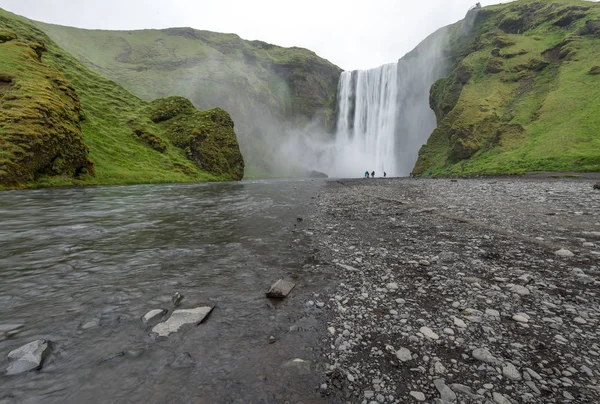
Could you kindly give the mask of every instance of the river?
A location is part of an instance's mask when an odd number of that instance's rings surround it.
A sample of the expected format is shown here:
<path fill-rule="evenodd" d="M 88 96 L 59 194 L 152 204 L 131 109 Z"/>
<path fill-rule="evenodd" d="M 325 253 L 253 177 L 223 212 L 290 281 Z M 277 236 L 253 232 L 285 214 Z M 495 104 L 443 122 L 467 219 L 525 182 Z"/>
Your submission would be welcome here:
<path fill-rule="evenodd" d="M 322 402 L 318 393 L 319 379 L 315 368 L 281 367 L 292 358 L 314 361 L 319 357 L 318 343 L 323 321 L 317 309 L 303 303 L 329 281 L 309 263 L 310 221 L 300 221 L 317 197 L 323 181 L 252 181 L 236 183 L 177 185 L 149 185 L 9 191 L 0 194 L 0 324 L 24 324 L 15 335 L 0 338 L 0 403 L 139 403 L 225 403 Z M 153 308 L 173 308 L 170 299 L 177 290 L 185 296 L 181 308 L 191 308 L 208 302 L 216 307 L 204 323 L 164 339 L 154 339 L 139 318 Z M 9 351 L 41 337 L 52 341 L 52 351 L 41 370 L 14 376 L 4 375 Z M 265 298 L 264 291 L 279 277 L 292 277 L 298 285 L 293 297 L 279 305 Z M 188 367 L 172 366 L 175 359 L 184 352 L 190 355 L 194 363 Z M 271 334 L 278 342 L 269 344 Z"/>

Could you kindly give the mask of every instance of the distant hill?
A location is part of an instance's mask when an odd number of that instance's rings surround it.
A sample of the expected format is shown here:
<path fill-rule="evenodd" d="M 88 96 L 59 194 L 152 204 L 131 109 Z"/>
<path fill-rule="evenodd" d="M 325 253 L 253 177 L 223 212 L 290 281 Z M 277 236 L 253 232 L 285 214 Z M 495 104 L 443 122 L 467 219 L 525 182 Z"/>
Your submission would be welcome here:
<path fill-rule="evenodd" d="M 274 163 L 273 157 L 286 132 L 316 120 L 327 132 L 334 126 L 337 85 L 341 69 L 308 50 L 300 48 L 284 48 L 259 41 L 247 41 L 234 34 L 225 34 L 186 28 L 175 28 L 160 30 L 119 31 L 87 30 L 35 22 L 38 27 L 87 67 L 116 82 L 138 96 L 149 101 L 156 98 L 177 95 L 188 98 L 200 109 L 220 107 L 231 113 L 246 162 L 252 175 L 267 175 L 278 170 Z"/>
<path fill-rule="evenodd" d="M 414 173 L 428 175 L 514 174 L 536 171 L 600 171 L 600 3 L 573 0 L 520 0 L 515 2 L 470 10 L 465 20 L 449 27 L 450 37 L 445 54 L 450 68 L 448 76 L 436 82 L 431 89 L 430 104 L 436 114 L 438 126 L 420 151 Z"/>
<path fill-rule="evenodd" d="M 118 184 L 152 182 L 176 182 L 238 180 L 244 175 L 244 164 L 233 128 L 233 123 L 227 112 L 219 108 L 200 112 L 186 99 L 174 97 L 147 102 L 135 96 L 117 84 L 91 71 L 59 46 L 28 20 L 0 9 L 0 188 L 12 188 L 63 185 Z"/>

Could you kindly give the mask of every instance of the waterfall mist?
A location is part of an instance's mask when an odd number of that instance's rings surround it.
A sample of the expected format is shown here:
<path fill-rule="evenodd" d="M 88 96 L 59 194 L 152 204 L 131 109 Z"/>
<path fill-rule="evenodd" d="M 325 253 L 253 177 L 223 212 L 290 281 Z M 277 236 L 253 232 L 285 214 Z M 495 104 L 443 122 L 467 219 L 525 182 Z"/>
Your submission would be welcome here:
<path fill-rule="evenodd" d="M 318 119 L 308 124 L 286 126 L 267 114 L 261 114 L 257 124 L 261 127 L 260 133 L 250 137 L 239 137 L 242 148 L 262 144 L 262 155 L 269 165 L 269 171 L 280 177 L 304 177 L 312 170 L 323 171 L 333 178 L 361 177 L 366 170 L 376 172 L 376 176 L 382 176 L 384 171 L 390 176 L 408 176 L 413 170 L 419 150 L 436 127 L 436 117 L 429 105 L 429 91 L 434 82 L 448 74 L 443 50 L 447 39 L 447 28 L 442 28 L 425 40 L 396 63 L 387 64 L 373 69 L 341 73 L 338 85 L 336 132 L 332 135 Z"/>
<path fill-rule="evenodd" d="M 443 50 L 446 39 L 445 27 L 430 36 L 411 52 L 397 62 L 372 69 L 359 71 L 343 72 L 340 78 L 338 89 L 338 117 L 333 162 L 330 172 L 337 177 L 360 177 L 364 171 L 375 171 L 377 176 L 382 175 L 384 171 L 390 176 L 409 176 L 418 157 L 418 151 L 436 127 L 436 117 L 429 105 L 429 91 L 434 82 L 446 74 Z"/>

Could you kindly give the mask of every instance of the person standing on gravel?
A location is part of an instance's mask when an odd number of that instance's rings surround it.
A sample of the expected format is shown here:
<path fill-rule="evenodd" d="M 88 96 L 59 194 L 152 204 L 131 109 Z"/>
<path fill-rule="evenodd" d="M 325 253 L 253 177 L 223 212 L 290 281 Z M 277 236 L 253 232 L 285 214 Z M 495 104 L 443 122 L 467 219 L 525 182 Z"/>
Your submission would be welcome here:
<path fill-rule="evenodd" d="M 372 171 L 371 173 L 371 177 L 374 178 L 375 174 L 375 171 Z"/>
<path fill-rule="evenodd" d="M 367 178 L 369 178 L 369 172 L 367 171 L 365 171 L 364 177 Z"/>

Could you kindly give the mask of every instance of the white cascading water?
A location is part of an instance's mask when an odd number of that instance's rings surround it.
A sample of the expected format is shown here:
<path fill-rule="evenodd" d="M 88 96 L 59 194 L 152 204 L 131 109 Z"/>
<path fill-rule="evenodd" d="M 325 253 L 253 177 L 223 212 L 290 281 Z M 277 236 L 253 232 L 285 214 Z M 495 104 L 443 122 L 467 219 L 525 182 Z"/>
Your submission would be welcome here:
<path fill-rule="evenodd" d="M 375 172 L 382 175 L 384 171 L 391 176 L 399 175 L 396 171 L 395 135 L 398 92 L 397 83 L 398 79 L 397 63 L 380 66 L 375 69 L 342 73 L 338 88 L 338 114 L 336 144 L 336 175 L 342 177 L 355 177 L 367 170 Z"/>
<path fill-rule="evenodd" d="M 444 67 L 443 47 L 446 40 L 445 29 L 441 29 L 396 63 L 387 64 L 374 69 L 342 73 L 338 86 L 338 114 L 335 144 L 330 171 L 336 177 L 358 177 L 364 175 L 364 171 L 375 172 L 377 177 L 382 176 L 384 171 L 390 176 L 407 176 L 412 172 L 421 146 L 426 143 L 429 136 L 436 127 L 436 117 L 429 105 L 429 91 L 434 82 L 447 74 Z"/>

